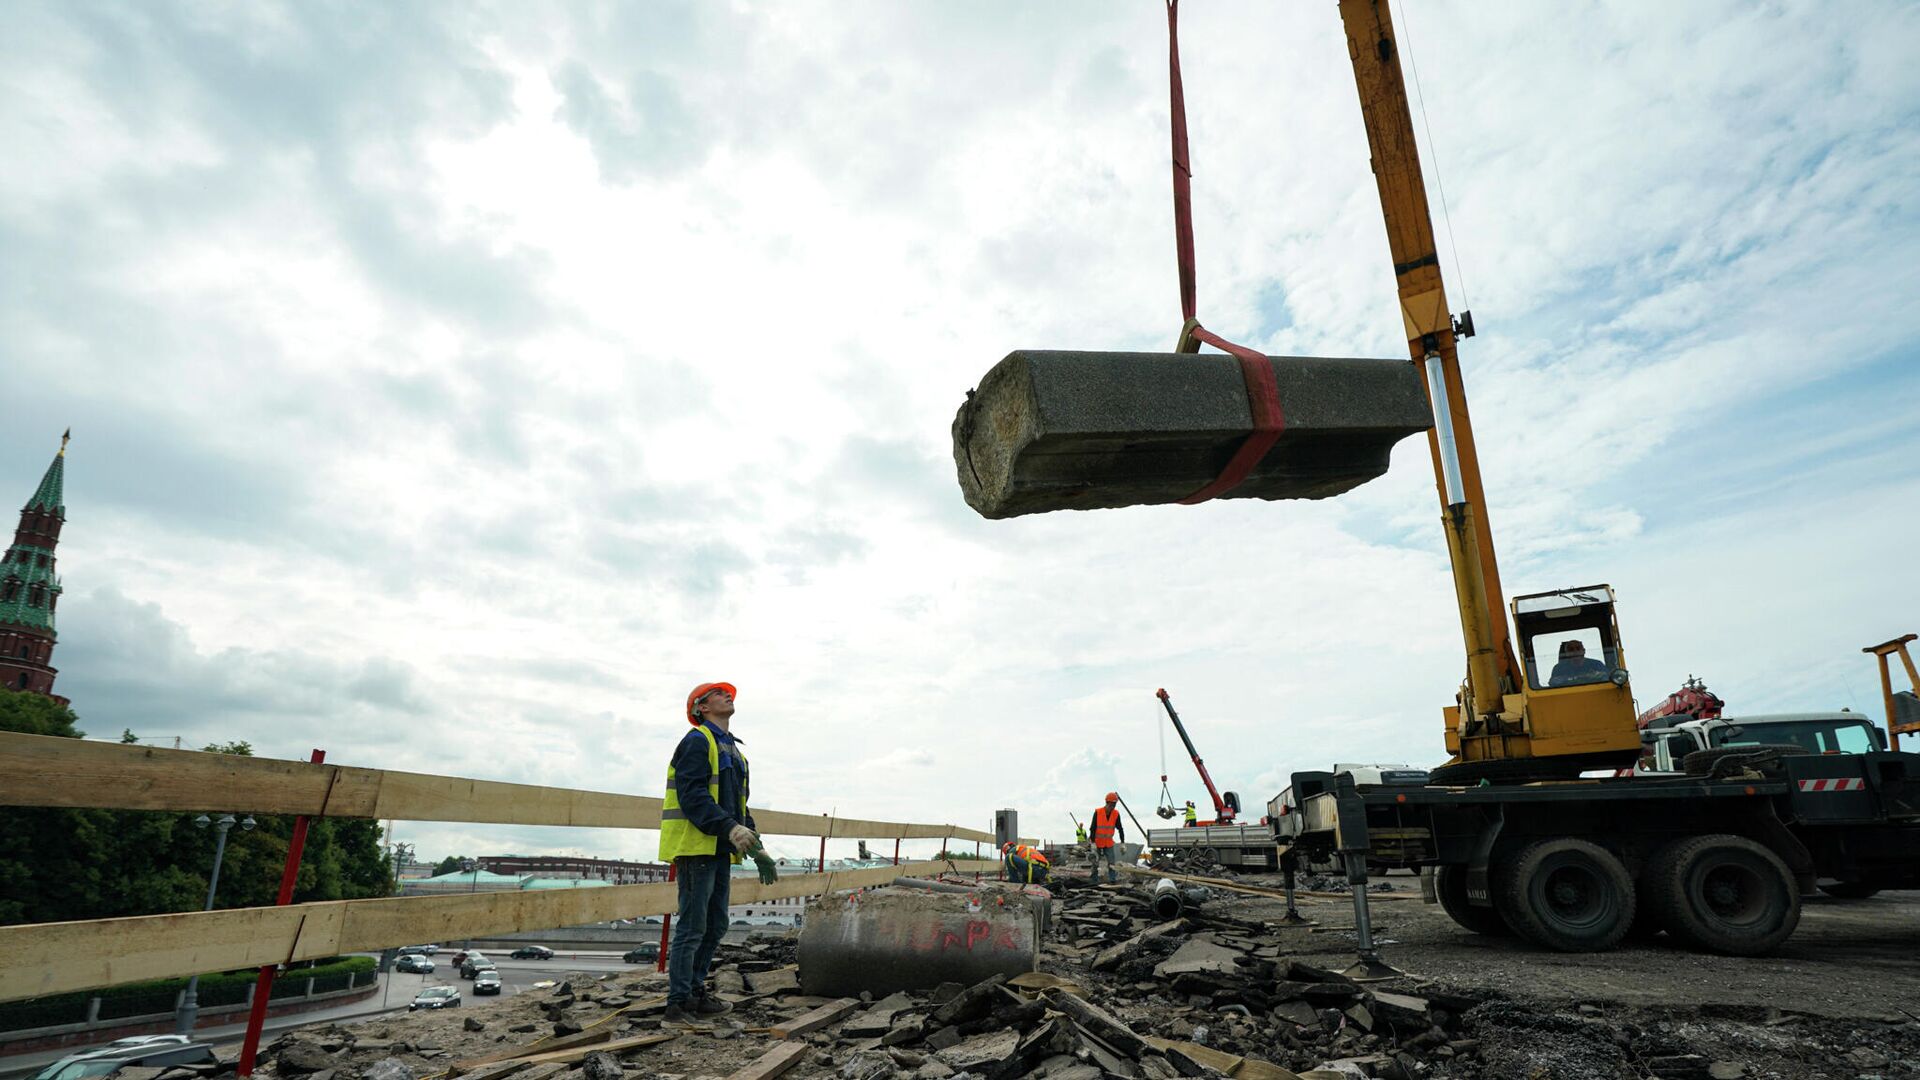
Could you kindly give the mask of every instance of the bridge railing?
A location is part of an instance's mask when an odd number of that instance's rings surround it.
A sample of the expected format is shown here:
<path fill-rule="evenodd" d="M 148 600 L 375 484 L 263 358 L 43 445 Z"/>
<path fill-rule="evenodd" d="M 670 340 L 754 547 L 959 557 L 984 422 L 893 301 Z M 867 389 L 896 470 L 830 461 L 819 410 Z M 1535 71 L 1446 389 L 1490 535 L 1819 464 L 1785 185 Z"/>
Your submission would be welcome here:
<path fill-rule="evenodd" d="M 146 980 L 245 968 L 411 944 L 674 913 L 678 886 L 663 882 L 590 888 L 351 900 L 0 927 L 0 1002 Z M 653 797 L 0 732 L 0 805 L 190 812 L 206 810 L 320 817 L 640 829 L 659 828 L 661 799 Z M 953 824 L 903 823 L 754 808 L 755 821 L 764 835 L 880 840 L 936 839 L 992 843 L 991 833 Z M 892 866 L 787 876 L 770 885 L 736 878 L 731 887 L 734 903 L 754 903 L 876 885 L 900 876 L 931 876 L 947 871 L 992 872 L 999 863 L 987 860 L 918 861 Z"/>

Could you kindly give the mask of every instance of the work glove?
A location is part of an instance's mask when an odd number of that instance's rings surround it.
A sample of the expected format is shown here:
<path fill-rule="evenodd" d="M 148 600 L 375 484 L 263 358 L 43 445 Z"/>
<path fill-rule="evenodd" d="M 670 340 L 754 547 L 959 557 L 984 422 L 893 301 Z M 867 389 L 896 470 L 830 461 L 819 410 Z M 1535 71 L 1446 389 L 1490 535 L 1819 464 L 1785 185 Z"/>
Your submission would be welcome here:
<path fill-rule="evenodd" d="M 757 867 L 760 883 L 764 885 L 770 885 L 776 882 L 778 876 L 774 861 L 762 847 L 757 844 L 748 852 L 750 857 Z"/>
<path fill-rule="evenodd" d="M 749 829 L 743 825 L 735 824 L 728 833 L 729 842 L 736 852 L 747 852 L 760 845 L 756 835 Z"/>

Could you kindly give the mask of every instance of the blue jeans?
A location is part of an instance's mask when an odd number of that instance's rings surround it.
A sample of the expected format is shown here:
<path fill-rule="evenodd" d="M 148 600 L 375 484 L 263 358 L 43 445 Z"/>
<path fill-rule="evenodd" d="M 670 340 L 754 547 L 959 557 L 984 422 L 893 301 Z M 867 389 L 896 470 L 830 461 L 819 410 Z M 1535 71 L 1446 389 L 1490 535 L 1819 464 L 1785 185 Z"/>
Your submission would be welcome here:
<path fill-rule="evenodd" d="M 684 1005 L 704 995 L 704 981 L 722 937 L 728 928 L 731 864 L 729 855 L 684 856 L 674 859 L 678 886 L 678 908 L 668 953 L 669 1004 Z"/>

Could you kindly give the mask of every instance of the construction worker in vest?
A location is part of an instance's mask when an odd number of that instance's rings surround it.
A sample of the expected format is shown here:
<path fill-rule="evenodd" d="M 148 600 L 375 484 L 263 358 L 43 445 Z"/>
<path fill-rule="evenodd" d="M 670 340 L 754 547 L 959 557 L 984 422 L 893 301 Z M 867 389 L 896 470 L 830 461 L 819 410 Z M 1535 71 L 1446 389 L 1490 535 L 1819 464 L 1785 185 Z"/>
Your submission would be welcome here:
<path fill-rule="evenodd" d="M 1083 825 L 1076 821 L 1076 845 L 1085 845 L 1088 841 L 1088 835 Z"/>
<path fill-rule="evenodd" d="M 1007 841 L 1002 848 L 1007 880 L 1033 884 L 1046 884 L 1050 871 L 1050 861 L 1043 853 L 1029 845 L 1017 844 L 1013 841 Z"/>
<path fill-rule="evenodd" d="M 1184 827 L 1193 827 L 1197 825 L 1197 811 L 1194 803 L 1190 800 L 1185 803 L 1184 812 Z"/>
<path fill-rule="evenodd" d="M 1110 883 L 1118 881 L 1116 841 L 1124 843 L 1124 831 L 1117 806 L 1119 796 L 1114 791 L 1106 794 L 1104 806 L 1094 811 L 1092 818 L 1092 838 L 1094 846 L 1094 878 L 1098 878 L 1101 865 L 1105 863 L 1107 879 Z"/>
<path fill-rule="evenodd" d="M 678 908 L 668 955 L 669 987 L 664 1019 L 671 1024 L 727 1012 L 731 1006 L 705 994 L 705 980 L 720 940 L 728 928 L 731 868 L 746 856 L 753 858 L 764 884 L 777 878 L 772 861 L 760 843 L 747 803 L 749 790 L 748 764 L 738 738 L 729 731 L 737 689 L 727 682 L 698 684 L 688 696 L 685 716 L 692 728 L 677 745 L 668 773 L 661 818 L 659 859 L 672 862 L 678 886 Z"/>

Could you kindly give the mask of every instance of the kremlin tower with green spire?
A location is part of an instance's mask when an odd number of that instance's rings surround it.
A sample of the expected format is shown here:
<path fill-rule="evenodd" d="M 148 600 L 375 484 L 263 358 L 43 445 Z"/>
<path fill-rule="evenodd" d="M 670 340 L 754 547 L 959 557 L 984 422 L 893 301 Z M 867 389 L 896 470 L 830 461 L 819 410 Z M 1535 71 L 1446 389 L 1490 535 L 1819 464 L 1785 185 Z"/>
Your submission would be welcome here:
<path fill-rule="evenodd" d="M 55 572 L 55 549 L 64 520 L 63 490 L 65 450 L 71 431 L 62 436 L 61 448 L 21 512 L 20 523 L 0 565 L 0 688 L 44 694 L 65 705 L 68 701 L 52 692 L 57 671 L 49 664 L 56 638 L 55 611 L 62 588 Z"/>

